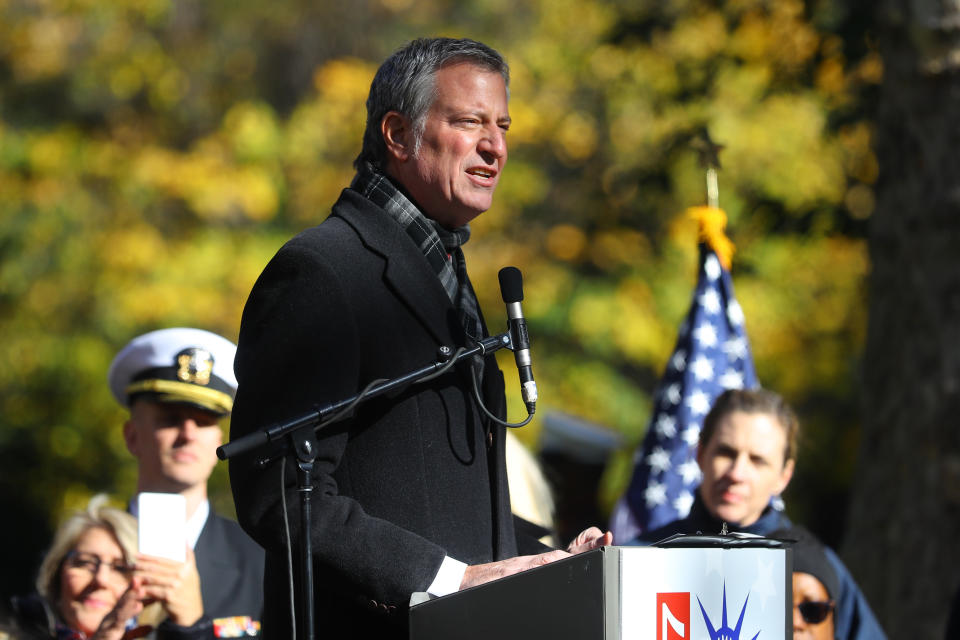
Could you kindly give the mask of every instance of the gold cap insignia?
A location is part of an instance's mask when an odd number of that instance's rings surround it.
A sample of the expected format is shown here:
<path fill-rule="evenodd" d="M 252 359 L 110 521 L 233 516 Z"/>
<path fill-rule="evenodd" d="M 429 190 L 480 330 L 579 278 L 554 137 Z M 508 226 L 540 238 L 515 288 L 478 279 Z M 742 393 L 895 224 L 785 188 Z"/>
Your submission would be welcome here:
<path fill-rule="evenodd" d="M 177 367 L 177 376 L 180 381 L 203 385 L 209 384 L 214 364 L 214 358 L 209 351 L 199 348 L 187 348 L 176 355 Z"/>

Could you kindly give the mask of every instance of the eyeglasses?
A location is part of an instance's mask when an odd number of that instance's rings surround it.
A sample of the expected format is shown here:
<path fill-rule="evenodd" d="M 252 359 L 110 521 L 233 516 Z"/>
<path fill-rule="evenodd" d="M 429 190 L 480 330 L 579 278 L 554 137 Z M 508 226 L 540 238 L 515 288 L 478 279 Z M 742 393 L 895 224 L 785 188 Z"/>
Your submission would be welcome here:
<path fill-rule="evenodd" d="M 109 562 L 94 554 L 72 551 L 67 554 L 65 561 L 65 567 L 69 569 L 84 570 L 95 576 L 99 573 L 101 565 L 106 565 L 113 575 L 119 576 L 125 579 L 129 579 L 132 575 L 134 571 L 134 567 L 121 561 Z"/>
<path fill-rule="evenodd" d="M 796 605 L 804 621 L 810 624 L 818 624 L 824 621 L 829 614 L 834 610 L 834 603 L 831 601 L 804 601 Z"/>

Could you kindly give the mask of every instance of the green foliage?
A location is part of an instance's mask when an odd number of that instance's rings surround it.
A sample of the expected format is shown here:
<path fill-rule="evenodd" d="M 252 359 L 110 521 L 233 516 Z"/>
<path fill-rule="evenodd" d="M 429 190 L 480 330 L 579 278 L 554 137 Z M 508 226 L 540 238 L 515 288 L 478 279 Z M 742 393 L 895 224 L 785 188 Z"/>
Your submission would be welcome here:
<path fill-rule="evenodd" d="M 136 475 L 119 433 L 124 416 L 106 390 L 105 373 L 114 352 L 135 334 L 162 326 L 199 325 L 235 339 L 245 297 L 264 263 L 290 234 L 320 221 L 350 177 L 364 122 L 366 89 L 379 61 L 405 40 L 431 34 L 475 37 L 500 49 L 512 64 L 510 158 L 494 207 L 477 221 L 467 257 L 491 328 L 505 323 L 494 279 L 499 266 L 516 263 L 524 272 L 543 413 L 556 408 L 621 431 L 631 447 L 643 436 L 652 392 L 691 296 L 696 259 L 695 228 L 682 212 L 704 201 L 703 172 L 687 142 L 704 126 L 723 145 L 720 196 L 735 244 L 734 276 L 762 382 L 787 394 L 815 430 L 841 449 L 830 461 L 849 470 L 855 433 L 853 375 L 865 325 L 862 278 L 868 267 L 861 222 L 870 215 L 876 168 L 862 97 L 881 76 L 877 55 L 843 29 L 849 19 L 837 1 L 689 0 L 667 2 L 536 0 L 524 3 L 387 0 L 355 2 L 239 2 L 0 0 L 0 336 L 0 442 L 5 470 L 0 490 L 10 510 L 48 526 L 96 490 L 128 496 Z M 613 464 L 601 500 L 609 505 L 625 484 L 629 464 Z M 225 476 L 219 470 L 214 485 L 215 502 L 230 509 Z M 519 436 L 532 445 L 541 428 L 536 422 Z M 523 413 L 518 397 L 511 397 L 511 416 Z M 842 475 L 823 492 L 844 488 Z"/>

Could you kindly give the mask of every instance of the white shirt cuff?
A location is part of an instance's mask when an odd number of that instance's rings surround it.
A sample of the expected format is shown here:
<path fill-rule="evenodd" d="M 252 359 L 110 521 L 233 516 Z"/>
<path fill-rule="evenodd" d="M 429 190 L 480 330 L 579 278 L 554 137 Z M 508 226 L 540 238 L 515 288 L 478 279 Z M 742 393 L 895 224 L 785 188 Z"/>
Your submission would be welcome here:
<path fill-rule="evenodd" d="M 428 594 L 439 597 L 447 595 L 458 591 L 468 564 L 463 563 L 447 556 L 444 559 L 432 583 L 427 589 Z"/>

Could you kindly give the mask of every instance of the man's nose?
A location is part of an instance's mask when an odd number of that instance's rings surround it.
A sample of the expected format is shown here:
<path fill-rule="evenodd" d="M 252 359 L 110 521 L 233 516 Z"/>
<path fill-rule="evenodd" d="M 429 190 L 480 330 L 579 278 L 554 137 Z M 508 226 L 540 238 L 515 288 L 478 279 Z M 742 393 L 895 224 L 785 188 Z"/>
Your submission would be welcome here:
<path fill-rule="evenodd" d="M 185 418 L 180 425 L 180 438 L 187 440 L 192 440 L 196 438 L 199 427 L 196 421 L 192 418 Z"/>
<path fill-rule="evenodd" d="M 486 154 L 493 157 L 490 159 L 502 159 L 506 157 L 507 153 L 507 147 L 505 133 L 499 126 L 494 124 L 485 128 L 485 134 L 481 139 L 478 145 L 478 149 L 482 154 Z"/>

